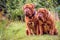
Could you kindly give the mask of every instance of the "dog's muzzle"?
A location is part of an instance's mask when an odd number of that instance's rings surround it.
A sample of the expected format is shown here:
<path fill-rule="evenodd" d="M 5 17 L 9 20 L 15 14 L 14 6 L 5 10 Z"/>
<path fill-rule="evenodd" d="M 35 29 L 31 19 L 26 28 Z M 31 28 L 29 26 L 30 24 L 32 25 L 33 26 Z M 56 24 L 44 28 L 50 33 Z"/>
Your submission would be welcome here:
<path fill-rule="evenodd" d="M 31 15 L 31 17 L 29 13 L 26 13 L 25 16 L 29 17 L 31 20 L 32 18 L 35 14 L 35 12 Z"/>
<path fill-rule="evenodd" d="M 43 23 L 43 19 L 39 16 L 38 15 L 38 19 L 42 21 Z"/>

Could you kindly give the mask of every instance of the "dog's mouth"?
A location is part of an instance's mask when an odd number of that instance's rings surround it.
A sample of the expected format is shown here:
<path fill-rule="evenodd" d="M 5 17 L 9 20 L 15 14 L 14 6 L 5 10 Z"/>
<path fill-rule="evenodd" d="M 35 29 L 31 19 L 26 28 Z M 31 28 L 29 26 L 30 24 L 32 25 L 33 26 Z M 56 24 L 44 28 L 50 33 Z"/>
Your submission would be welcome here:
<path fill-rule="evenodd" d="M 42 21 L 43 22 L 44 21 L 43 16 L 44 15 L 39 14 L 38 17 L 38 19 Z"/>
<path fill-rule="evenodd" d="M 32 17 L 29 17 L 29 19 L 32 19 Z"/>
<path fill-rule="evenodd" d="M 45 18 L 43 13 L 38 13 L 38 19 L 43 22 L 45 21 Z"/>
<path fill-rule="evenodd" d="M 30 16 L 28 16 L 31 20 L 32 18 L 35 14 L 34 13 Z"/>
<path fill-rule="evenodd" d="M 25 15 L 26 16 L 30 18 L 31 20 L 32 18 L 35 14 L 35 12 L 31 14 L 28 13 L 30 12 L 26 12 Z"/>
<path fill-rule="evenodd" d="M 40 17 L 37 18 L 43 22 L 43 19 Z"/>

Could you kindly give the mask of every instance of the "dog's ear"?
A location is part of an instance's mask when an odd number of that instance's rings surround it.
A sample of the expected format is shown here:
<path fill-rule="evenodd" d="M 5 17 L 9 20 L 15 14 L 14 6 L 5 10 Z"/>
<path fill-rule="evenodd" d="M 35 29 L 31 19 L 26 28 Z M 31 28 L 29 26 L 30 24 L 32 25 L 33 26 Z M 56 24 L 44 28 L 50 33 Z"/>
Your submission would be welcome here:
<path fill-rule="evenodd" d="M 49 10 L 45 8 L 44 7 L 44 11 L 47 13 L 45 14 L 49 14 Z"/>
<path fill-rule="evenodd" d="M 22 8 L 23 10 L 27 8 L 28 6 L 29 8 L 29 4 L 25 4 Z"/>
<path fill-rule="evenodd" d="M 28 6 L 28 4 L 25 4 L 22 8 L 23 12 Z"/>
<path fill-rule="evenodd" d="M 30 3 L 31 4 L 26 4 L 22 7 L 23 11 L 25 8 L 29 8 L 34 9 L 35 8 L 34 4 Z"/>
<path fill-rule="evenodd" d="M 31 3 L 30 5 L 31 5 L 34 10 L 35 6 L 35 5 Z"/>

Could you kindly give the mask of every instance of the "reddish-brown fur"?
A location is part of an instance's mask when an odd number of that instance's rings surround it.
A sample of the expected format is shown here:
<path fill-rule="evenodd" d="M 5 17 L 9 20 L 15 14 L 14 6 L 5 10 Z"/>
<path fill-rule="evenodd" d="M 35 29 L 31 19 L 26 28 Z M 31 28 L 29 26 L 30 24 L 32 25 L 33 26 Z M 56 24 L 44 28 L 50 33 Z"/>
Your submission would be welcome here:
<path fill-rule="evenodd" d="M 34 13 L 35 12 L 36 13 L 34 9 L 34 5 L 32 4 L 25 4 L 23 8 L 25 15 L 26 28 L 26 34 L 29 35 L 34 34 L 38 35 L 38 21 L 35 14 Z M 34 14 L 32 17 L 30 16 L 33 14 Z"/>
<path fill-rule="evenodd" d="M 53 35 L 58 33 L 55 27 L 55 24 L 54 19 L 47 9 L 45 8 L 39 8 L 37 12 L 38 16 L 38 17 L 40 20 L 39 19 L 40 23 L 39 21 L 40 24 L 38 24 L 42 26 L 43 33 L 46 32 L 44 33 L 48 33 L 52 35 Z"/>

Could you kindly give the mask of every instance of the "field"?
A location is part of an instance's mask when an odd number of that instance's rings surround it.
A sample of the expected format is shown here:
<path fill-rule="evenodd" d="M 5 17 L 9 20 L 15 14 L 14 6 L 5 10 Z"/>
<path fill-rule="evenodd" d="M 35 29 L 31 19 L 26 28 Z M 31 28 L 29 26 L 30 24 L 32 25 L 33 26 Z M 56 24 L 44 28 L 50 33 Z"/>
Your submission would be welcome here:
<path fill-rule="evenodd" d="M 60 21 L 57 21 L 60 20 L 60 0 L 14 0 L 12 1 L 12 0 L 0 0 L 0 40 L 60 40 Z M 29 15 L 34 12 L 34 15 L 38 13 L 39 8 L 46 8 L 48 12 L 46 12 L 48 14 L 47 17 L 49 19 L 49 16 L 51 19 L 52 17 L 50 17 L 51 16 L 50 13 L 52 14 L 53 17 L 55 18 L 55 20 L 57 20 L 56 22 L 56 27 L 58 29 L 58 35 L 48 35 L 48 34 L 44 34 L 44 35 L 30 35 L 30 36 L 27 36 L 25 32 L 26 31 L 26 25 L 25 22 L 23 22 L 24 21 L 25 13 L 29 13 L 28 15 Z M 29 10 L 27 9 L 28 12 L 25 12 L 26 10 L 24 9 L 29 8 Z M 25 5 L 28 4 L 27 7 L 25 8 Z M 33 6 L 31 6 L 31 3 Z M 31 7 L 30 9 L 29 7 Z M 45 16 L 44 14 L 43 16 Z M 42 13 L 45 14 L 45 13 Z M 45 12 L 45 10 L 44 11 Z M 29 4 L 30 4 L 30 5 Z M 29 5 L 29 6 L 28 5 Z M 42 10 L 43 11 L 43 10 Z M 49 12 L 49 13 L 48 13 Z M 40 15 L 40 14 L 39 14 Z M 33 15 L 32 15 L 33 16 Z"/>
<path fill-rule="evenodd" d="M 49 34 L 43 35 L 37 35 L 39 36 L 33 35 L 34 36 L 30 35 L 32 36 L 27 36 L 25 32 L 25 30 L 26 26 L 24 22 L 17 21 L 13 21 L 15 22 L 11 22 L 7 27 L 5 27 L 3 31 L 0 30 L 1 31 L 0 34 L 0 40 L 60 40 L 60 26 L 59 28 L 60 24 L 59 22 L 56 22 L 56 26 L 58 30 L 59 34 L 58 32 L 58 35 L 47 35 Z M 1 25 L 0 24 L 0 26 L 1 26 Z"/>

